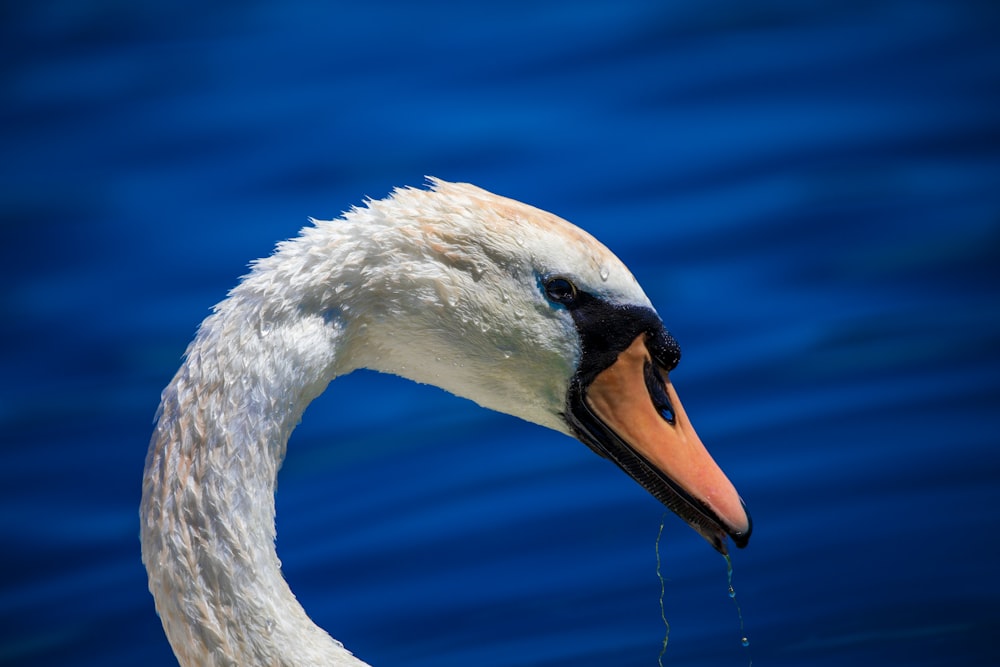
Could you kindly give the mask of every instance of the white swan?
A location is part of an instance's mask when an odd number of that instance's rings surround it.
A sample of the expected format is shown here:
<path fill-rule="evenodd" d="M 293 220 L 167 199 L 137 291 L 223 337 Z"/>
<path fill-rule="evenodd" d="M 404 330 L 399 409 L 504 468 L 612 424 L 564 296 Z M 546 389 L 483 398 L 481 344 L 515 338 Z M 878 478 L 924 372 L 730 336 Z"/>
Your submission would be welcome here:
<path fill-rule="evenodd" d="M 556 216 L 472 186 L 433 180 L 431 190 L 402 189 L 332 221 L 317 222 L 261 260 L 202 324 L 178 373 L 164 391 L 146 462 L 141 505 L 142 555 L 157 610 L 181 665 L 365 665 L 310 620 L 282 577 L 274 546 L 275 482 L 290 434 L 310 401 L 335 377 L 365 367 L 433 384 L 477 403 L 574 436 L 617 464 L 724 553 L 727 533 L 741 547 L 748 541 L 752 525 L 739 497 L 693 431 L 667 375 L 679 358 L 678 348 L 626 266 L 592 237 Z"/>

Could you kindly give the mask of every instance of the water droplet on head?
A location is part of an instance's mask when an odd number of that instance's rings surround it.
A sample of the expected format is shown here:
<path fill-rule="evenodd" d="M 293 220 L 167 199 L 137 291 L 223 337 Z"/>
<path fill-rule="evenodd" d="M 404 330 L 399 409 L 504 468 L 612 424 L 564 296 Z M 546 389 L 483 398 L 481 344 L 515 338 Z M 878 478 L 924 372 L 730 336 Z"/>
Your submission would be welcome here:
<path fill-rule="evenodd" d="M 599 274 L 602 281 L 607 281 L 609 277 L 610 273 L 609 269 L 606 265 L 600 266 Z"/>

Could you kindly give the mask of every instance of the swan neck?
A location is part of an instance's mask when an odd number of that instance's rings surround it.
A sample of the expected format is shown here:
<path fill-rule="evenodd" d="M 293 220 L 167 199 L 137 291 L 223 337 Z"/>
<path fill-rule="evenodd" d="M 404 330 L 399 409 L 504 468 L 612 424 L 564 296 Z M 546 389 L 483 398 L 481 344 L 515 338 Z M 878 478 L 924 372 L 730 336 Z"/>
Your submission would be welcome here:
<path fill-rule="evenodd" d="M 232 296 L 205 322 L 187 352 L 185 362 L 164 392 L 146 463 L 141 512 L 142 551 L 158 613 L 181 665 L 364 665 L 310 620 L 282 577 L 275 547 L 274 490 L 288 438 L 305 408 L 335 374 L 336 328 L 323 321 L 310 328 L 309 317 L 247 326 L 263 317 L 261 310 Z"/>

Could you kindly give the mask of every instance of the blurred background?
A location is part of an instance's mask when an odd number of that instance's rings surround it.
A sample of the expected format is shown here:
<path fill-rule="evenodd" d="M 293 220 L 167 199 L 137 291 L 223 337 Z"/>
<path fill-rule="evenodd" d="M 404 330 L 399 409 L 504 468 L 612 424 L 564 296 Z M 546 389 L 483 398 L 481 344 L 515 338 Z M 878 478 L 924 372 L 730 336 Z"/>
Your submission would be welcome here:
<path fill-rule="evenodd" d="M 154 409 L 196 327 L 256 257 L 297 232 L 309 215 L 324 219 L 430 175 L 472 183 L 555 212 L 594 233 L 632 268 L 685 352 L 673 379 L 701 436 L 744 497 L 756 522 L 751 546 L 734 554 L 734 582 L 751 646 L 744 648 L 722 558 L 676 517 L 666 516 L 660 552 L 670 633 L 665 665 L 1000 665 L 997 559 L 1000 488 L 1000 11 L 996 2 L 377 2 L 107 2 L 4 3 L 0 12 L 0 214 L 1 218 L 0 367 L 0 665 L 175 665 L 155 611 L 139 556 L 137 505 Z M 573 440 L 396 378 L 360 371 L 330 385 L 292 437 L 277 496 L 278 551 L 291 586 L 313 619 L 374 666 L 655 666 L 664 635 L 654 548 L 663 509 L 620 471 Z"/>

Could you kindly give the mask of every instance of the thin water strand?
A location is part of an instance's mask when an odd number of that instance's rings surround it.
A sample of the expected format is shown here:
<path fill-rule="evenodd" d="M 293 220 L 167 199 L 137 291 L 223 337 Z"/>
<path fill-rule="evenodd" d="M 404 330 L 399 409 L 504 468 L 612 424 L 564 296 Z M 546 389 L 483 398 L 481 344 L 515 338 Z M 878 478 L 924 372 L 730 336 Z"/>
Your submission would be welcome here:
<path fill-rule="evenodd" d="M 731 557 L 727 554 L 723 554 L 727 565 L 727 573 L 728 595 L 733 601 L 738 617 L 739 624 L 741 645 L 749 650 L 750 643 L 748 635 L 746 634 L 744 622 L 740 605 L 736 597 L 736 593 L 732 583 L 733 577 L 733 569 Z M 752 654 L 749 658 L 749 663 L 748 667 L 752 667 Z"/>
<path fill-rule="evenodd" d="M 669 641 L 670 625 L 666 617 L 664 601 L 665 595 L 665 581 L 661 571 L 660 544 L 665 522 L 666 512 L 661 517 L 659 529 L 655 544 L 656 562 L 656 573 L 660 583 L 660 591 L 659 602 L 661 614 L 661 618 L 664 624 L 665 632 L 660 652 L 658 656 L 658 663 L 659 667 L 663 667 L 663 659 Z"/>

